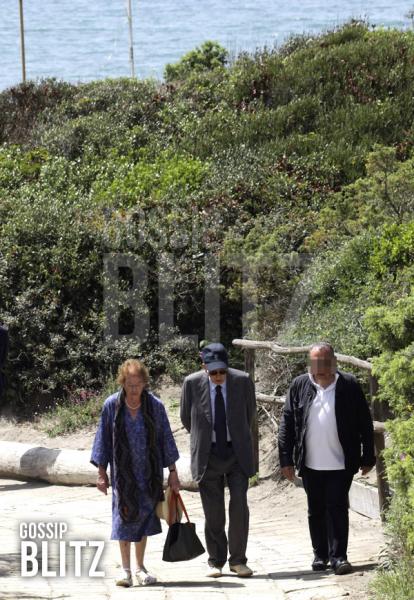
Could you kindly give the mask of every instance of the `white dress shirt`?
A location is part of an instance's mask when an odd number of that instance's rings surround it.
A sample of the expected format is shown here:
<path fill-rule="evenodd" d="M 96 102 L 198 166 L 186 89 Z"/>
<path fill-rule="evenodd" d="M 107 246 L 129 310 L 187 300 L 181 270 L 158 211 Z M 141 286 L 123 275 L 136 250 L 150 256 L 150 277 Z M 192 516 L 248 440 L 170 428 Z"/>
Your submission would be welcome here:
<path fill-rule="evenodd" d="M 334 382 L 325 388 L 317 384 L 312 376 L 309 372 L 309 377 L 317 389 L 317 393 L 310 407 L 309 411 L 305 436 L 305 443 L 306 451 L 305 464 L 307 468 L 318 470 L 340 470 L 345 469 L 344 453 L 338 435 L 335 411 L 335 393 L 336 383 L 339 375 L 336 373 Z"/>
<path fill-rule="evenodd" d="M 216 386 L 211 380 L 210 376 L 209 378 L 210 395 L 211 407 L 212 421 L 213 425 L 212 436 L 212 442 L 215 443 L 216 441 L 216 433 L 214 429 L 215 417 L 215 406 Z M 227 414 L 227 390 L 226 381 L 221 385 L 221 389 L 224 400 L 224 405 Z M 227 441 L 231 441 L 231 437 L 226 422 L 227 434 Z"/>

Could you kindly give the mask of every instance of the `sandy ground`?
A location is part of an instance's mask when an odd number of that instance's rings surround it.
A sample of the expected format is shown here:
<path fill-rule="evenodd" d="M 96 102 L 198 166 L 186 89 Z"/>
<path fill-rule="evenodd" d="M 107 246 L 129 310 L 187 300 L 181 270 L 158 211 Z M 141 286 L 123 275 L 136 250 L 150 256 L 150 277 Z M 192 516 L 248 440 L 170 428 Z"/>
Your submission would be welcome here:
<path fill-rule="evenodd" d="M 294 523 L 303 519 L 306 509 L 303 502 L 296 502 L 297 492 L 294 486 L 285 481 L 280 481 L 277 471 L 276 434 L 275 427 L 263 413 L 260 417 L 260 476 L 259 485 L 254 486 L 249 492 L 249 502 L 250 510 L 266 513 L 285 511 L 286 517 Z M 91 449 L 95 432 L 95 426 L 73 433 L 52 438 L 42 431 L 39 424 L 30 422 L 18 422 L 12 417 L 3 414 L 0 418 L 0 440 L 20 442 L 52 448 L 65 448 L 83 450 Z M 172 430 L 177 444 L 181 453 L 189 455 L 189 436 L 182 426 L 179 417 L 179 409 L 180 387 L 166 382 L 162 386 L 154 391 L 163 401 L 167 409 Z M 348 593 L 348 597 L 356 599 L 368 598 L 367 586 L 374 572 L 368 570 L 357 573 L 353 576 L 348 576 L 341 583 Z M 358 516 L 358 528 L 362 528 L 368 536 L 371 528 L 379 528 L 379 522 Z"/>

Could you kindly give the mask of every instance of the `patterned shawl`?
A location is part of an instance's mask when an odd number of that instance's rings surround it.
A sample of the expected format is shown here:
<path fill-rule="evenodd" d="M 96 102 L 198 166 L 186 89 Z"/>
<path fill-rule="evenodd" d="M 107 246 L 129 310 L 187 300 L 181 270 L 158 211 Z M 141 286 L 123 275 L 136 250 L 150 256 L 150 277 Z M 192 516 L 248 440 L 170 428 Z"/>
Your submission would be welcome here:
<path fill-rule="evenodd" d="M 134 476 L 131 453 L 126 432 L 124 415 L 125 397 L 125 392 L 123 388 L 118 396 L 115 409 L 115 423 L 113 431 L 114 464 L 115 476 L 115 484 L 118 497 L 118 503 L 120 515 L 123 521 L 127 523 L 139 521 L 139 490 Z M 156 428 L 153 415 L 152 404 L 147 389 L 142 391 L 141 402 L 141 407 L 146 431 L 147 443 L 146 461 L 148 477 L 148 491 L 155 505 L 163 497 L 162 476 L 159 465 Z"/>

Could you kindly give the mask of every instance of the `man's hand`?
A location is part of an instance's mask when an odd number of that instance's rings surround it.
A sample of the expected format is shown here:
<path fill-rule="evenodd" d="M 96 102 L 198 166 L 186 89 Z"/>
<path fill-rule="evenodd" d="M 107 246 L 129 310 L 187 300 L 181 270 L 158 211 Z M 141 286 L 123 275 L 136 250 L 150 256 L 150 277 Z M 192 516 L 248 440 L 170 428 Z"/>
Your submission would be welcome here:
<path fill-rule="evenodd" d="M 180 483 L 177 472 L 175 469 L 174 471 L 170 471 L 168 478 L 168 484 L 176 494 L 180 491 Z"/>
<path fill-rule="evenodd" d="M 373 467 L 371 466 L 361 466 L 360 468 L 361 474 L 362 476 L 366 475 L 369 471 L 371 471 Z"/>
<path fill-rule="evenodd" d="M 96 485 L 97 489 L 106 495 L 107 495 L 107 491 L 109 486 L 109 482 L 108 477 L 106 471 L 99 469 Z"/>
<path fill-rule="evenodd" d="M 295 478 L 295 470 L 293 466 L 285 466 L 287 467 L 282 467 L 281 471 L 283 476 L 287 478 L 289 481 L 293 482 Z"/>

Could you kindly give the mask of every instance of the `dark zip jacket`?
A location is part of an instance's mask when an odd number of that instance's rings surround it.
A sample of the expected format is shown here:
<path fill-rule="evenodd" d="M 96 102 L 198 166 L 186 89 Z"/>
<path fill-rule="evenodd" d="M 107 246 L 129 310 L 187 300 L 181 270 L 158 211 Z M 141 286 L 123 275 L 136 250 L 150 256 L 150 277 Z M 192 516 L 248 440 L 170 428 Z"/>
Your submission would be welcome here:
<path fill-rule="evenodd" d="M 369 408 L 362 389 L 356 378 L 351 374 L 338 371 L 339 376 L 335 388 L 335 412 L 339 440 L 343 449 L 345 460 L 345 468 L 355 474 L 361 466 L 374 466 L 376 461 L 374 447 L 373 423 Z M 288 391 L 279 428 L 279 458 L 281 467 L 295 465 L 301 477 L 305 464 L 306 449 L 305 438 L 309 409 L 318 392 L 307 373 L 294 379 Z"/>

